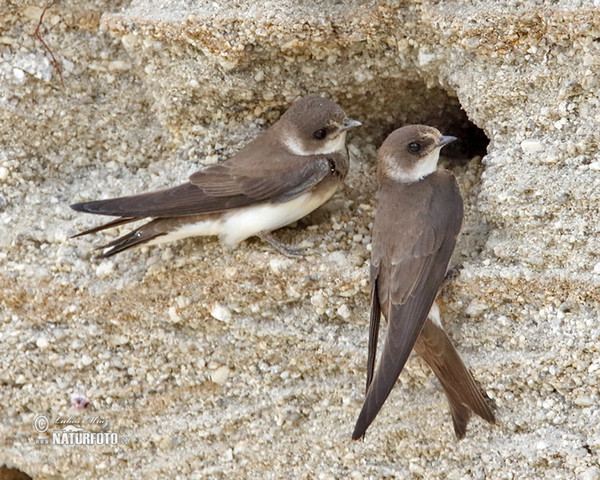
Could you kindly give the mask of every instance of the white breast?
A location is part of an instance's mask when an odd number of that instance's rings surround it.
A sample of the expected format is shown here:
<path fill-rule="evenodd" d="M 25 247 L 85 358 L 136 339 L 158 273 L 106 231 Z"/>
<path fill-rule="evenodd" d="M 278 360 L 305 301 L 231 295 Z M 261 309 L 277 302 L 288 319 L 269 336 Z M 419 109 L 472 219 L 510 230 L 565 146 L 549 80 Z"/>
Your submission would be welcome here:
<path fill-rule="evenodd" d="M 294 222 L 305 216 L 317 208 L 330 198 L 336 191 L 337 185 L 333 184 L 326 192 L 321 192 L 317 195 L 307 192 L 287 202 L 254 206 L 229 212 L 223 215 L 223 221 L 224 227 L 221 235 L 226 244 L 234 245 L 247 238 L 263 231 L 272 231 Z"/>

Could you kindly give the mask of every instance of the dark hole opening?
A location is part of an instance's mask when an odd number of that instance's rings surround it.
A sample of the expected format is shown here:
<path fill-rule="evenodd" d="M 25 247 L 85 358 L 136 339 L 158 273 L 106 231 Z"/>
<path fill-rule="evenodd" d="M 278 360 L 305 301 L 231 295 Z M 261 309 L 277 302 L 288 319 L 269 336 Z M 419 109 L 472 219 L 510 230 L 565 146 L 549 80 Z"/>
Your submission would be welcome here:
<path fill-rule="evenodd" d="M 451 161 L 452 165 L 462 166 L 469 162 L 474 156 L 483 157 L 487 152 L 489 141 L 483 130 L 470 121 L 466 113 L 462 108 L 457 98 L 447 96 L 448 101 L 443 108 L 432 112 L 424 119 L 424 123 L 436 127 L 445 135 L 454 135 L 458 140 L 450 144 L 443 149 L 443 156 Z"/>
<path fill-rule="evenodd" d="M 378 95 L 373 91 L 362 97 L 353 99 L 365 111 L 372 111 L 373 117 L 366 119 L 361 118 L 371 141 L 378 147 L 393 130 L 409 124 L 423 124 L 433 126 L 439 129 L 442 134 L 456 136 L 458 140 L 443 149 L 442 156 L 450 163 L 449 167 L 466 165 L 473 157 L 482 157 L 486 155 L 489 141 L 483 130 L 473 123 L 462 108 L 458 99 L 439 87 L 428 88 L 421 82 L 404 83 L 400 82 L 396 85 L 389 85 L 386 95 Z"/>
<path fill-rule="evenodd" d="M 0 480 L 32 480 L 32 477 L 20 470 L 16 468 L 12 468 L 5 465 L 0 465 Z"/>

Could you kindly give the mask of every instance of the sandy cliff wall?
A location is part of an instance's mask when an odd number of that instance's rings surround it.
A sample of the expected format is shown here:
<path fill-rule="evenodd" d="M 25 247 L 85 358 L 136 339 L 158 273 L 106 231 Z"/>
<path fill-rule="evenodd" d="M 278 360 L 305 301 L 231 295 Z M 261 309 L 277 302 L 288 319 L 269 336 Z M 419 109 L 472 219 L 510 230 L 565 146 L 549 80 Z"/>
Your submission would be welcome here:
<path fill-rule="evenodd" d="M 13 1 L 0 5 L 0 464 L 15 466 L 36 478 L 135 478 L 139 477 L 226 478 L 561 478 L 599 479 L 600 422 L 599 397 L 600 195 L 600 6 L 597 1 L 371 1 L 115 1 L 59 1 L 46 12 L 41 32 L 63 71 L 64 89 L 43 44 L 32 35 L 42 12 L 41 3 Z M 374 201 L 374 155 L 385 134 L 407 122 L 428 122 L 463 139 L 450 161 L 466 199 L 466 218 L 454 261 L 465 265 L 459 278 L 444 291 L 443 318 L 453 339 L 498 408 L 498 425 L 491 427 L 474 418 L 465 441 L 455 442 L 444 396 L 424 364 L 413 358 L 364 442 L 350 442 L 350 434 L 362 401 L 368 322 L 367 272 Z M 176 184 L 200 166 L 224 159 L 278 117 L 297 96 L 307 93 L 328 94 L 365 126 L 350 139 L 351 169 L 345 189 L 298 226 L 277 232 L 277 238 L 309 250 L 306 260 L 288 260 L 254 239 L 228 251 L 209 238 L 132 251 L 99 263 L 89 258 L 101 238 L 68 239 L 69 235 L 100 221 L 69 210 L 71 202 L 127 194 Z M 41 413 L 50 419 L 53 431 L 58 417 L 105 418 L 121 439 L 118 447 L 39 446 L 33 420 Z M 81 413 L 70 408 L 70 395 L 85 390 L 94 405 Z"/>

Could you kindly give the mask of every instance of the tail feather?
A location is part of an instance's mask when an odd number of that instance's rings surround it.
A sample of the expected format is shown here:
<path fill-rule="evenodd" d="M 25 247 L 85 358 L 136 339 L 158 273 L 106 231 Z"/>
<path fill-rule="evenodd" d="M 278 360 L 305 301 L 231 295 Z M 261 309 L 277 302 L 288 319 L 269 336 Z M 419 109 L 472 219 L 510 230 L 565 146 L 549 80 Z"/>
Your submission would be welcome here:
<path fill-rule="evenodd" d="M 133 247 L 150 241 L 169 232 L 161 228 L 161 224 L 160 220 L 154 220 L 112 241 L 105 245 L 95 248 L 98 250 L 109 249 L 96 256 L 99 258 L 106 258 Z"/>
<path fill-rule="evenodd" d="M 468 423 L 471 415 L 470 409 L 461 402 L 456 401 L 456 399 L 451 396 L 446 394 L 450 407 L 451 415 L 452 418 L 454 431 L 457 438 L 461 439 L 465 437 Z"/>
<path fill-rule="evenodd" d="M 477 383 L 466 367 L 444 330 L 429 317 L 420 336 L 415 345 L 416 352 L 423 358 L 433 371 L 443 387 L 449 402 L 455 433 L 460 440 L 465 435 L 471 411 L 488 422 L 495 423 L 495 416 L 490 405 L 491 401 Z"/>
<path fill-rule="evenodd" d="M 86 235 L 99 232 L 100 231 L 139 220 L 139 218 L 127 217 L 122 217 L 109 222 L 78 233 L 69 238 L 75 238 Z"/>
<path fill-rule="evenodd" d="M 176 217 L 156 218 L 140 226 L 134 230 L 106 244 L 95 249 L 105 251 L 95 256 L 98 258 L 106 258 L 128 249 L 151 241 L 159 237 L 164 236 L 177 231 L 183 227 L 206 221 L 208 225 L 206 233 L 202 230 L 186 232 L 176 238 L 184 238 L 188 236 L 196 234 L 201 235 L 209 235 L 213 233 L 210 230 L 211 221 L 215 220 L 215 214 L 211 215 L 195 215 Z M 80 233 L 74 236 L 79 236 L 97 232 L 102 230 L 142 219 L 133 217 L 121 217 L 107 223 Z"/>

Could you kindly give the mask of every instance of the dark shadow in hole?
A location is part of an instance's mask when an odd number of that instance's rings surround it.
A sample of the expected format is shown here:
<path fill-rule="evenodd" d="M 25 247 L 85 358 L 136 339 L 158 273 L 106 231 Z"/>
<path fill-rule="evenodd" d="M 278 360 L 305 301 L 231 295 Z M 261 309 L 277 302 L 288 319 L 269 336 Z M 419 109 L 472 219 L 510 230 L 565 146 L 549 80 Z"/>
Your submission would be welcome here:
<path fill-rule="evenodd" d="M 0 468 L 0 480 L 32 480 L 32 477 L 20 470 L 16 468 L 11 468 L 6 465 L 2 465 Z"/>
<path fill-rule="evenodd" d="M 374 144 L 378 147 L 392 131 L 403 126 L 413 124 L 423 124 L 436 127 L 445 135 L 454 135 L 459 140 L 451 144 L 443 150 L 443 156 L 451 162 L 450 168 L 454 166 L 464 166 L 475 156 L 483 157 L 487 152 L 489 141 L 483 130 L 470 121 L 466 113 L 462 108 L 457 97 L 450 94 L 441 88 L 428 88 L 421 82 L 399 83 L 395 86 L 392 81 L 389 87 L 389 93 L 384 99 L 374 93 L 352 99 L 367 110 L 382 112 L 379 118 L 361 119 Z M 369 104 L 370 108 L 363 105 Z"/>
<path fill-rule="evenodd" d="M 455 136 L 459 139 L 441 150 L 440 166 L 453 171 L 460 185 L 468 179 L 461 191 L 465 204 L 465 214 L 460 241 L 460 250 L 467 253 L 454 256 L 457 262 L 462 262 L 476 258 L 485 249 L 492 226 L 478 214 L 475 205 L 478 201 L 481 185 L 478 180 L 485 169 L 480 159 L 487 154 L 489 141 L 483 130 L 470 121 L 456 96 L 439 87 L 429 88 L 422 82 L 418 81 L 407 82 L 400 78 L 388 80 L 385 85 L 385 92 L 370 91 L 360 96 L 354 96 L 346 111 L 356 108 L 355 112 L 350 111 L 348 115 L 355 116 L 363 122 L 364 128 L 355 130 L 352 135 L 365 136 L 358 142 L 369 143 L 373 148 L 369 151 L 374 152 L 393 130 L 411 124 L 424 124 L 436 127 L 444 134 Z M 357 188 L 345 190 L 347 196 L 358 202 L 373 203 L 377 187 L 375 176 L 376 159 L 371 152 L 363 158 L 369 166 L 369 179 L 362 178 L 357 181 Z"/>
<path fill-rule="evenodd" d="M 451 161 L 452 165 L 461 166 L 466 165 L 472 158 L 477 156 L 482 157 L 486 154 L 489 141 L 483 130 L 478 127 L 468 119 L 466 112 L 463 110 L 457 98 L 448 96 L 448 103 L 441 109 L 432 111 L 429 116 L 424 119 L 423 123 L 436 127 L 445 135 L 454 135 L 458 140 L 445 147 L 443 153 L 444 157 Z"/>

